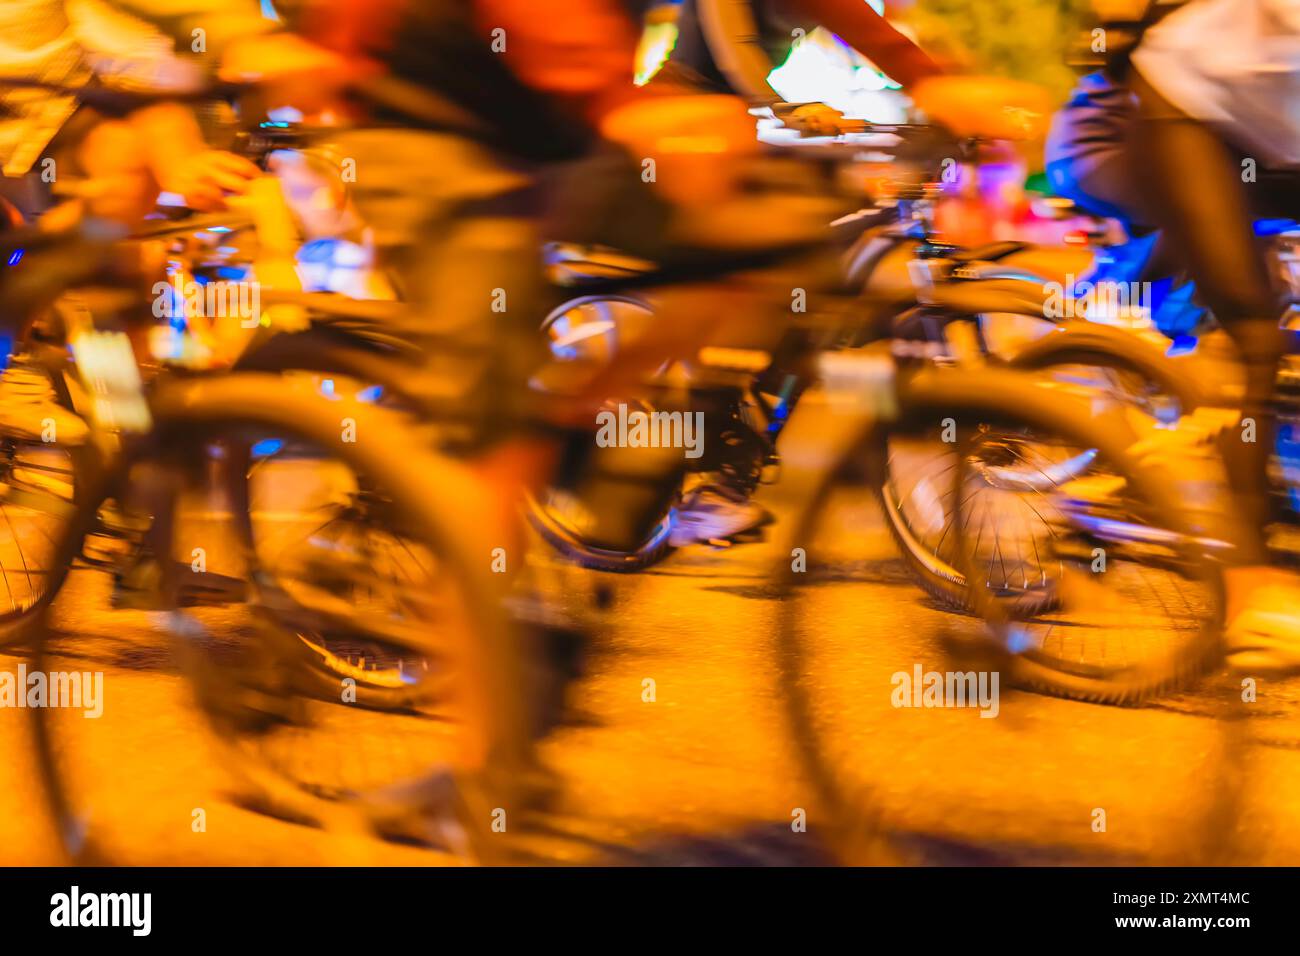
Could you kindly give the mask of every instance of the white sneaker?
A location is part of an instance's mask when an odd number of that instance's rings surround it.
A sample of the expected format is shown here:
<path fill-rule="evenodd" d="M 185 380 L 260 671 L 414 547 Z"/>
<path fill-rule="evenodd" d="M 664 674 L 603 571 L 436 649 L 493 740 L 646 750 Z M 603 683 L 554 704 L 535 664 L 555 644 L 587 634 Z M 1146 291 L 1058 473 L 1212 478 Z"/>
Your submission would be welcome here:
<path fill-rule="evenodd" d="M 703 541 L 728 538 L 757 528 L 770 522 L 772 518 L 770 512 L 737 492 L 720 485 L 700 485 L 688 492 L 677 509 L 677 516 L 669 543 L 676 548 Z"/>
<path fill-rule="evenodd" d="M 12 363 L 0 376 L 0 434 L 31 442 L 44 442 L 75 446 L 85 443 L 89 429 L 82 419 L 58 403 L 51 382 L 43 370 Z"/>

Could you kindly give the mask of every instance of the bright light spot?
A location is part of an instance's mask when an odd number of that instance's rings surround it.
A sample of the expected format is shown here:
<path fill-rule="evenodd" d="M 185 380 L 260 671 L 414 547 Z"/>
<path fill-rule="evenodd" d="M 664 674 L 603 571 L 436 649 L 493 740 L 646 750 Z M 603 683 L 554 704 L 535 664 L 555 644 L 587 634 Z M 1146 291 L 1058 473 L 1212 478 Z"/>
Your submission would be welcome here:
<path fill-rule="evenodd" d="M 839 39 L 819 27 L 793 47 L 785 62 L 769 74 L 768 83 L 786 102 L 823 102 L 849 117 L 884 123 L 900 123 L 906 120 L 902 98 L 894 92 L 898 86 Z"/>
<path fill-rule="evenodd" d="M 634 81 L 637 86 L 644 85 L 660 70 L 669 57 L 678 39 L 678 28 L 673 22 L 648 25 L 641 36 L 636 55 L 636 71 Z"/>

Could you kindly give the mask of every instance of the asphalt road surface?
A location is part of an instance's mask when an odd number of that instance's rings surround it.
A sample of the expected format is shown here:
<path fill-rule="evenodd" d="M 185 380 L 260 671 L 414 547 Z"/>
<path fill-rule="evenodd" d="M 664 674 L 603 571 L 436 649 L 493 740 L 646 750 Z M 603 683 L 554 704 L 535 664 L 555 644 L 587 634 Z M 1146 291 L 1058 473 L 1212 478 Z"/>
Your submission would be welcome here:
<path fill-rule="evenodd" d="M 1202 861 L 1285 864 L 1300 863 L 1300 685 L 1263 681 L 1244 721 L 1218 721 L 1221 680 L 1146 706 L 1121 708 L 1066 701 L 1002 687 L 996 719 L 981 718 L 979 710 L 895 707 L 893 674 L 947 669 L 944 636 L 972 624 L 934 605 L 912 582 L 875 511 L 863 505 L 836 530 L 853 538 L 856 558 L 819 585 L 796 621 L 809 648 L 804 685 L 831 758 L 825 765 L 890 837 L 879 861 L 1123 864 Z M 640 863 L 815 863 L 835 861 L 840 847 L 798 748 L 779 688 L 773 636 L 777 621 L 771 570 L 782 544 L 779 525 L 772 541 L 727 549 L 687 548 L 645 574 L 600 577 L 614 599 L 572 698 L 571 719 L 544 744 L 543 756 L 562 782 L 560 797 L 529 846 L 540 861 Z M 83 820 L 116 862 L 131 864 L 414 864 L 446 862 L 446 857 L 410 846 L 330 833 L 274 818 L 247 805 L 193 702 L 164 616 L 109 609 L 110 579 L 100 571 L 74 571 L 56 610 L 56 667 L 105 672 L 103 717 L 59 714 L 54 724 L 70 761 Z M 62 861 L 33 761 L 27 711 L 0 708 L 0 863 L 47 864 Z M 585 600 L 598 576 L 566 567 L 536 541 L 531 556 L 557 603 Z M 196 507 L 186 520 L 216 571 L 223 567 L 222 515 Z M 418 760 L 424 732 L 388 725 L 378 759 Z M 195 611 L 208 636 L 219 641 L 249 626 L 238 607 Z M 779 517 L 788 515 L 794 481 L 762 492 Z M 17 670 L 24 658 L 0 654 L 0 672 Z"/>

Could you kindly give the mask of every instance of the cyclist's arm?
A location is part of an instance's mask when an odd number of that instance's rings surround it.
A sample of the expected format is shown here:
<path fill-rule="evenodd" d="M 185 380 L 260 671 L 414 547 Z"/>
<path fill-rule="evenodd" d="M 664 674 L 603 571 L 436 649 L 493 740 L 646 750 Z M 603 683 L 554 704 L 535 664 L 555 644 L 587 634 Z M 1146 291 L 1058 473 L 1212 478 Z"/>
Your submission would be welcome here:
<path fill-rule="evenodd" d="M 792 4 L 800 13 L 831 31 L 868 58 L 890 77 L 907 88 L 926 78 L 942 74 L 943 70 L 929 55 L 864 2 L 845 2 L 841 0 L 792 0 Z"/>

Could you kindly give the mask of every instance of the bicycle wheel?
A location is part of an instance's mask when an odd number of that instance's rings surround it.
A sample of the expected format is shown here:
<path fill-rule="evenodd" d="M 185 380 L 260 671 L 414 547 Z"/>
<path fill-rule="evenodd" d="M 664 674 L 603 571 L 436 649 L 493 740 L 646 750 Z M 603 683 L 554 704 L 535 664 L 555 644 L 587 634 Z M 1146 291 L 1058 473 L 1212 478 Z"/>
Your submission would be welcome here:
<path fill-rule="evenodd" d="M 810 428 L 814 447 L 799 448 L 793 419 L 788 430 L 787 485 L 802 502 L 777 560 L 777 658 L 781 694 L 799 761 L 813 787 L 805 805 L 810 826 L 821 824 L 837 854 L 850 863 L 917 862 L 897 833 L 942 828 L 945 815 L 956 814 L 964 792 L 925 787 L 937 759 L 971 771 L 969 755 L 986 747 L 1000 759 L 1043 760 L 1052 746 L 1013 735 L 1001 721 L 965 720 L 976 715 L 952 709 L 935 718 L 938 731 L 915 754 L 907 744 L 909 711 L 892 701 L 900 674 L 911 681 L 914 668 L 1001 676 L 1001 687 L 1026 685 L 1081 697 L 1073 675 L 1048 669 L 1056 661 L 991 640 L 983 620 L 916 606 L 898 609 L 896 591 L 901 581 L 888 557 L 889 541 L 874 510 L 872 473 L 879 474 L 880 432 L 925 436 L 948 419 L 954 435 L 950 455 L 960 458 L 973 436 L 1065 437 L 1073 448 L 1095 449 L 1085 478 L 1107 461 L 1121 461 L 1122 476 L 1139 473 L 1123 455 L 1132 435 L 1115 416 L 1091 417 L 1089 406 L 1009 371 L 923 368 L 898 382 L 899 419 L 884 425 L 873 419 L 831 414 Z M 1159 569 L 1174 569 L 1190 595 L 1195 588 L 1205 600 L 1190 630 L 1173 607 L 1165 618 L 1165 640 L 1150 648 L 1136 667 L 1105 669 L 1092 676 L 1088 697 L 1134 700 L 1172 685 L 1212 660 L 1217 645 L 1218 583 L 1183 519 L 1166 506 L 1170 494 L 1140 474 L 1129 493 L 1149 516 L 1144 528 L 1181 530 L 1170 542 L 1172 560 Z M 933 482 L 934 496 L 951 510 L 965 472 L 998 467 L 988 454 L 967 466 L 956 463 Z M 986 587 L 975 607 L 1020 620 L 1014 596 Z M 1058 581 L 1075 556 L 1064 547 L 1050 555 L 1050 571 Z M 1111 570 L 1140 556 L 1111 554 Z M 989 792 L 987 807 L 1006 797 L 980 785 Z M 1007 577 L 1018 589 L 1022 578 L 1009 567 Z"/>
<path fill-rule="evenodd" d="M 407 537 L 436 559 L 436 579 L 423 581 L 383 613 L 300 602 L 322 619 L 371 636 L 430 666 L 412 676 L 406 691 L 408 707 L 401 713 L 366 706 L 372 689 L 358 681 L 336 680 L 327 695 L 319 674 L 309 674 L 300 634 L 287 625 L 280 579 L 255 571 L 253 619 L 237 630 L 232 644 L 203 639 L 181 620 L 178 654 L 225 770 L 240 781 L 241 798 L 275 816 L 341 833 L 365 833 L 455 852 L 480 861 L 504 856 L 506 839 L 492 829 L 496 817 L 515 809 L 531 748 L 524 646 L 507 632 L 478 521 L 484 494 L 465 469 L 412 443 L 405 418 L 349 399 L 325 400 L 312 390 L 289 388 L 281 377 L 250 373 L 160 386 L 151 401 L 160 447 L 189 459 L 197 450 L 234 439 L 252 444 L 265 435 L 317 450 L 320 457 L 358 477 L 399 516 Z M 90 818 L 88 809 L 108 786 L 131 784 L 130 759 L 109 759 L 123 748 L 109 730 L 89 733 L 51 709 L 34 709 L 42 769 L 59 826 L 72 854 L 119 857 L 131 852 L 108 821 Z M 46 628 L 33 667 L 46 671 L 61 652 Z M 346 576 L 360 571 L 352 555 L 339 553 L 335 573 Z M 77 754 L 93 757 L 97 773 L 78 765 Z M 426 493 L 432 479 L 441 493 Z"/>
<path fill-rule="evenodd" d="M 0 435 L 0 647 L 22 641 L 29 633 L 28 623 L 57 595 L 80 545 L 65 557 L 58 548 L 77 512 L 79 496 L 97 459 L 94 450 L 82 444 L 63 444 L 52 433 L 48 441 L 12 434 Z M 56 369 L 34 368 L 31 373 L 50 377 L 55 401 L 71 415 L 72 403 L 61 373 Z M 54 419 L 47 419 L 42 427 L 51 426 Z"/>
<path fill-rule="evenodd" d="M 631 573 L 655 565 L 671 552 L 670 536 L 676 519 L 670 507 L 653 524 L 639 544 L 626 550 L 604 546 L 592 540 L 587 529 L 591 522 L 579 497 L 570 490 L 552 486 L 537 495 L 529 494 L 525 501 L 526 514 L 534 528 L 554 549 L 587 569 Z M 649 303 L 631 296 L 589 295 L 563 303 L 546 316 L 540 326 L 555 361 L 582 361 L 602 366 L 612 360 L 622 341 L 636 337 L 655 317 Z M 645 400 L 637 400 L 636 406 L 647 413 L 653 410 Z M 668 375 L 669 369 L 660 369 L 661 375 Z"/>
<path fill-rule="evenodd" d="M 1107 703 L 1135 703 L 1183 685 L 1204 671 L 1220 653 L 1221 583 L 1208 554 L 1224 545 L 1212 518 L 1208 523 L 1182 509 L 1194 503 L 1210 516 L 1221 501 L 1204 501 L 1205 490 L 1216 482 L 1189 459 L 1174 468 L 1155 462 L 1137 463 L 1128 451 L 1134 441 L 1121 412 L 1097 414 L 1090 403 L 1054 399 L 1047 413 L 1028 414 L 1004 408 L 961 436 L 952 501 L 959 567 L 980 586 L 968 589 L 973 610 L 987 622 L 1017 683 L 1062 696 Z M 1050 609 L 1035 609 L 1002 599 L 1008 536 L 991 537 L 987 531 L 1012 520 L 1015 555 L 1030 553 L 1054 570 L 1056 602 Z"/>
<path fill-rule="evenodd" d="M 339 598 L 375 614 L 391 614 L 402 590 L 433 574 L 434 557 L 395 524 L 393 512 L 372 489 L 348 476 L 328 487 L 309 476 L 320 458 L 309 448 L 273 435 L 226 450 L 233 474 L 228 474 L 233 515 L 242 540 L 265 585 L 274 581 L 276 600 L 263 604 L 299 642 L 309 665 L 309 674 L 331 689 L 346 678 L 364 688 L 367 705 L 397 709 L 409 705 L 414 692 L 410 674 L 426 669 L 429 662 L 402 652 L 376 635 L 365 635 L 347 625 L 353 615 L 328 611 Z M 436 418 L 436 411 L 424 407 L 428 397 L 410 385 L 421 380 L 412 354 L 396 347 L 377 349 L 372 331 L 358 335 L 326 325 L 300 333 L 277 335 L 240 359 L 240 371 L 270 371 L 294 378 L 329 397 L 348 396 L 425 421 Z M 274 475 L 296 470 L 308 479 L 277 490 Z M 431 427 L 427 443 L 435 447 L 440 436 Z"/>
<path fill-rule="evenodd" d="M 1030 344 L 1010 360 L 1013 367 L 1033 371 L 1062 390 L 1086 397 L 1094 408 L 1117 407 L 1143 427 L 1153 423 L 1169 424 L 1199 407 L 1197 389 L 1176 366 L 1134 335 L 1078 322 L 1077 327 L 1060 327 Z M 921 587 L 939 602 L 958 611 L 973 609 L 955 548 L 951 511 L 934 495 L 935 482 L 942 480 L 942 470 L 956 465 L 950 442 L 936 441 L 934 437 L 895 433 L 884 438 L 885 473 L 880 486 L 880 497 L 889 530 Z M 994 584 L 1022 615 L 1046 612 L 1058 600 L 1042 570 L 1016 565 L 1023 578 L 1018 589 L 1009 581 Z M 1085 448 L 1073 456 L 1059 456 L 1053 462 L 1020 463 L 1028 471 L 1039 465 L 1076 477 L 1092 465 Z M 1033 586 L 1028 579 L 1032 575 L 1039 579 Z"/>
<path fill-rule="evenodd" d="M 360 705 L 392 710 L 418 706 L 431 691 L 424 678 L 437 663 L 400 641 L 391 640 L 379 622 L 401 622 L 413 614 L 412 594 L 427 594 L 438 579 L 448 577 L 437 555 L 406 528 L 400 511 L 371 482 L 327 460 L 314 448 L 270 437 L 253 446 L 251 463 L 246 472 L 247 498 L 239 512 L 253 567 L 251 575 L 259 584 L 257 607 L 274 617 L 276 632 L 292 634 L 309 664 L 303 675 L 316 694 L 333 694 L 343 682 L 354 682 Z"/>

